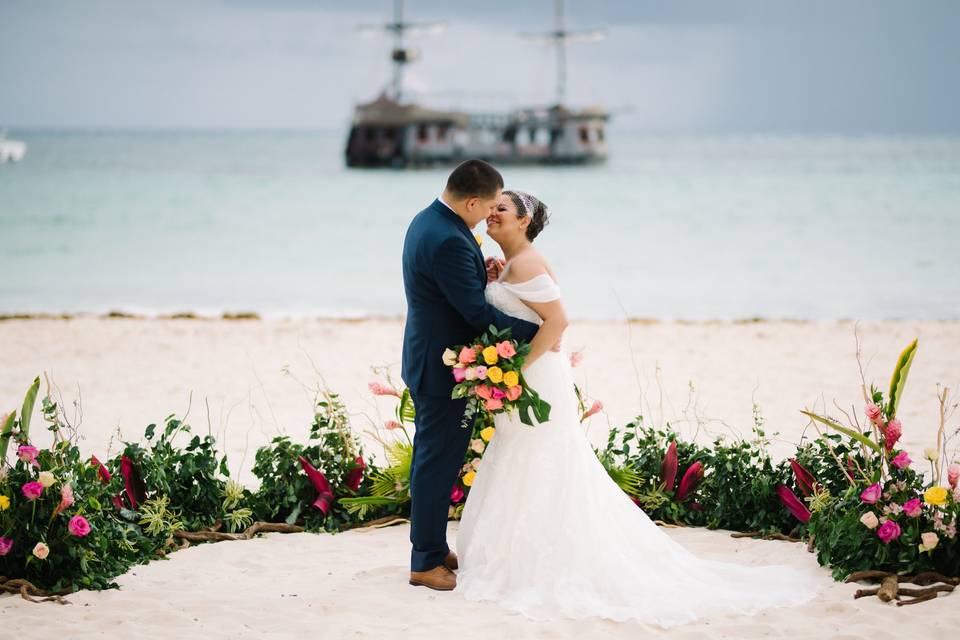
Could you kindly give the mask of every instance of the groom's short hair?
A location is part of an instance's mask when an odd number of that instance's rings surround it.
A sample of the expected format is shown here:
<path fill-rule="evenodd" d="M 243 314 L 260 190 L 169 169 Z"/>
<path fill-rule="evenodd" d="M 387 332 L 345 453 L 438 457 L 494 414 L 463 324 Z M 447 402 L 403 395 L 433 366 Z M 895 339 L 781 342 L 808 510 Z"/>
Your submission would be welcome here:
<path fill-rule="evenodd" d="M 485 198 L 493 196 L 498 190 L 503 188 L 504 184 L 502 176 L 493 166 L 483 160 L 472 159 L 464 162 L 455 168 L 448 178 L 446 189 L 451 195 L 460 198 L 481 197 Z"/>

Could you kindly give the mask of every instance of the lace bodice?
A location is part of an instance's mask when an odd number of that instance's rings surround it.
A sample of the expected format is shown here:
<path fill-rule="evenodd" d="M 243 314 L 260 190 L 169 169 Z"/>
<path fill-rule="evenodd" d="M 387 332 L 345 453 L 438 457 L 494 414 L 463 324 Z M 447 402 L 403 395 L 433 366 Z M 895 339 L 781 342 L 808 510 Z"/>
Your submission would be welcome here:
<path fill-rule="evenodd" d="M 548 274 L 542 274 L 530 280 L 520 283 L 510 283 L 500 280 L 488 284 L 485 291 L 487 301 L 505 314 L 538 324 L 542 324 L 542 320 L 537 313 L 524 302 L 549 302 L 560 298 L 559 286 Z"/>

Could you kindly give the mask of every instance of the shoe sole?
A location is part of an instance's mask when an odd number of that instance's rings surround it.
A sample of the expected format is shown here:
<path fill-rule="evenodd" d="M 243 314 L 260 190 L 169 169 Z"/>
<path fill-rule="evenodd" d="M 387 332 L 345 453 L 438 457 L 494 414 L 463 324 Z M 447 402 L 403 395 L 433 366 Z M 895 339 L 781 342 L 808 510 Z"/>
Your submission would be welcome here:
<path fill-rule="evenodd" d="M 440 591 L 452 591 L 456 588 L 454 587 L 447 588 L 435 586 L 421 582 L 410 580 L 409 584 L 413 586 L 423 586 L 433 590 Z"/>

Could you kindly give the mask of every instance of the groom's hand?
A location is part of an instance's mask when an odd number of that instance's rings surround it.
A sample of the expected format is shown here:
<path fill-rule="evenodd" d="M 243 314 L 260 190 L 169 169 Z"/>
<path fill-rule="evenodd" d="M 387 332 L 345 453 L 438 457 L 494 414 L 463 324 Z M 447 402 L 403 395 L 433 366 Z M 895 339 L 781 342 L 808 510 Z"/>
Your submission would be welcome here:
<path fill-rule="evenodd" d="M 488 257 L 485 262 L 487 277 L 487 283 L 492 282 L 498 279 L 506 263 L 501 259 L 493 257 Z"/>

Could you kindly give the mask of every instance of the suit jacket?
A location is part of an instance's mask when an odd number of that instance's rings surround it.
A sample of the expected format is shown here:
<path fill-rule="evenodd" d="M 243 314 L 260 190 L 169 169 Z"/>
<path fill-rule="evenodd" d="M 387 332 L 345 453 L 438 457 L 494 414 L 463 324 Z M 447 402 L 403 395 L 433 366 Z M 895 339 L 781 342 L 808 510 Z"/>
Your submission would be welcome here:
<path fill-rule="evenodd" d="M 511 327 L 514 339 L 531 341 L 539 327 L 535 324 L 506 315 L 485 300 L 486 274 L 483 255 L 475 238 L 463 220 L 438 199 L 414 217 L 406 233 L 402 256 L 403 276 L 407 307 L 402 357 L 402 378 L 412 393 L 449 397 L 455 382 L 450 368 L 441 361 L 444 349 L 460 344 L 469 344 L 492 325 L 500 329 Z"/>

